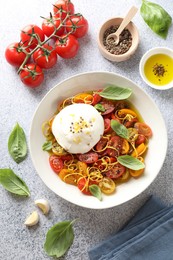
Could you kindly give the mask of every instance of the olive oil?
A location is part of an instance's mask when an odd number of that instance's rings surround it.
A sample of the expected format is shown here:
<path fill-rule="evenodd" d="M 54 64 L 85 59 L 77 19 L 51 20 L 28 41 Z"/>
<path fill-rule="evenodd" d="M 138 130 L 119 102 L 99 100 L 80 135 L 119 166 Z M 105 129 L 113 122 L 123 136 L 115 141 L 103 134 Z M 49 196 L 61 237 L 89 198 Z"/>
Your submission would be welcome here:
<path fill-rule="evenodd" d="M 163 54 L 158 54 L 151 56 L 146 62 L 144 66 L 144 72 L 147 79 L 152 83 L 159 86 L 163 86 L 170 83 L 172 80 L 173 82 L 173 58 L 170 57 L 170 56 Z"/>

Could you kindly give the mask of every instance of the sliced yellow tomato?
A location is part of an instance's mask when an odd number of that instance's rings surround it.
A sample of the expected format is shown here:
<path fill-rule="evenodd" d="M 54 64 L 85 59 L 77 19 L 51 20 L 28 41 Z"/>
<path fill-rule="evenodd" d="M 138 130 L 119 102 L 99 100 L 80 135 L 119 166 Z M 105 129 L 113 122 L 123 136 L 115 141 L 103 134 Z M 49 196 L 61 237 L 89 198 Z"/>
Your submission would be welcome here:
<path fill-rule="evenodd" d="M 76 97 L 75 95 L 73 99 L 74 103 L 82 103 L 91 104 L 93 100 L 93 96 L 91 94 L 85 93 L 79 93 L 81 94 L 77 94 Z"/>
<path fill-rule="evenodd" d="M 136 157 L 137 157 L 141 155 L 145 152 L 147 148 L 146 144 L 142 143 L 132 152 L 131 156 Z"/>
<path fill-rule="evenodd" d="M 118 183 L 116 184 L 121 183 L 128 181 L 130 177 L 129 169 L 126 168 L 126 171 L 121 175 L 123 176 L 120 176 L 116 181 L 115 179 L 115 183 Z"/>
<path fill-rule="evenodd" d="M 99 182 L 99 186 L 102 192 L 106 194 L 112 194 L 115 190 L 116 186 L 114 182 L 111 178 L 105 177 Z"/>
<path fill-rule="evenodd" d="M 78 168 L 80 173 L 84 176 L 87 176 L 87 164 L 83 162 L 79 161 L 77 163 L 77 168 Z"/>
<path fill-rule="evenodd" d="M 143 173 L 144 171 L 144 167 L 143 169 L 137 170 L 135 170 L 129 169 L 129 172 L 132 177 L 136 178 L 140 177 Z M 144 162 L 144 158 L 142 157 L 141 157 L 138 159 L 142 162 Z"/>
<path fill-rule="evenodd" d="M 54 144 L 53 142 L 52 152 L 57 155 L 61 156 L 62 155 L 66 155 L 67 153 L 56 141 Z"/>
<path fill-rule="evenodd" d="M 123 154 L 127 154 L 129 150 L 130 147 L 128 141 L 125 139 L 123 139 L 122 149 L 121 153 Z"/>
<path fill-rule="evenodd" d="M 78 180 L 81 176 L 73 171 L 68 169 L 62 169 L 59 174 L 59 176 L 63 182 L 64 181 L 66 183 L 77 186 L 77 182 Z"/>
<path fill-rule="evenodd" d="M 134 117 L 137 117 L 137 115 L 134 111 L 130 109 L 124 108 L 125 109 L 120 109 L 118 112 L 118 117 L 122 118 L 126 116 L 128 114 Z"/>

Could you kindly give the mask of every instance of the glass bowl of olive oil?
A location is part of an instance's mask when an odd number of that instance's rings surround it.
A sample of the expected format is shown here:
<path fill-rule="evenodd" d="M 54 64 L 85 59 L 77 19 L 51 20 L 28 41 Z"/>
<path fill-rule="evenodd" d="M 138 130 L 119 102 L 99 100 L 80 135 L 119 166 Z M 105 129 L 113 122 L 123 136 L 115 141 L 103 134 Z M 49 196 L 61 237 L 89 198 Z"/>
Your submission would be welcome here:
<path fill-rule="evenodd" d="M 145 83 L 153 88 L 161 90 L 169 89 L 173 87 L 173 50 L 169 48 L 163 47 L 157 47 L 152 49 L 151 49 L 146 52 L 141 59 L 139 67 L 141 77 L 145 82 Z"/>

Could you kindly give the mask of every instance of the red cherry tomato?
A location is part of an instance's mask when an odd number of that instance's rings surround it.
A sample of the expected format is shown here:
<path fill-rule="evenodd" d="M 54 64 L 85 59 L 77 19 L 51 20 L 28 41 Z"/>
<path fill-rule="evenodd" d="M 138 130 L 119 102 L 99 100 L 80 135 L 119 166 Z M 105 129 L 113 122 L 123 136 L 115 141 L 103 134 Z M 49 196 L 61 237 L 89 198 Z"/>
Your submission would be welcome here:
<path fill-rule="evenodd" d="M 44 79 L 44 75 L 42 69 L 37 65 L 32 63 L 24 66 L 24 67 L 21 71 L 19 75 L 22 82 L 29 87 L 33 88 L 37 87 L 42 83 Z"/>
<path fill-rule="evenodd" d="M 111 128 L 111 120 L 107 118 L 105 118 L 104 121 L 104 133 L 110 132 L 109 131 Z"/>
<path fill-rule="evenodd" d="M 67 35 L 69 36 L 63 35 L 62 37 L 55 42 L 55 46 L 57 54 L 63 58 L 67 59 L 75 57 L 78 51 L 79 47 L 79 43 L 77 39 L 72 35 Z"/>
<path fill-rule="evenodd" d="M 53 47 L 46 44 L 42 46 L 43 47 L 38 49 L 34 52 L 33 57 L 33 59 L 35 63 L 36 63 L 42 68 L 48 69 L 53 67 L 56 64 L 57 60 L 57 56 L 56 52 L 53 48 Z"/>
<path fill-rule="evenodd" d="M 107 154 L 111 157 L 116 157 L 120 155 L 121 153 L 122 148 L 123 140 L 121 137 L 117 136 L 113 136 L 108 143 L 108 146 L 114 147 L 112 148 L 107 148 Z"/>
<path fill-rule="evenodd" d="M 108 141 L 108 140 L 109 139 L 105 138 L 102 137 L 98 142 L 96 145 L 96 150 L 99 151 L 103 150 L 106 145 Z"/>
<path fill-rule="evenodd" d="M 81 154 L 78 156 L 79 160 L 88 164 L 95 163 L 98 159 L 98 154 L 94 152 L 87 152 L 89 153 Z"/>
<path fill-rule="evenodd" d="M 59 16 L 59 18 L 60 16 L 63 21 L 64 19 L 67 15 L 67 13 L 72 14 L 74 14 L 74 7 L 73 3 L 69 0 L 58 0 L 53 6 L 53 10 L 54 14 Z"/>
<path fill-rule="evenodd" d="M 51 16 L 51 17 L 44 19 L 42 25 L 42 29 L 45 35 L 48 37 L 55 31 L 56 30 L 54 29 L 59 27 L 61 22 L 60 18 L 55 16 Z M 65 27 L 63 26 L 60 28 L 59 28 L 55 34 L 55 35 L 59 36 L 63 35 L 65 31 Z"/>
<path fill-rule="evenodd" d="M 144 135 L 140 134 L 139 134 L 135 142 L 135 145 L 138 146 L 142 143 L 145 143 L 147 139 Z"/>
<path fill-rule="evenodd" d="M 55 155 L 51 155 L 49 158 L 49 163 L 53 171 L 58 174 L 62 169 L 63 167 L 63 162 L 60 157 L 59 157 Z"/>
<path fill-rule="evenodd" d="M 29 25 L 25 27 L 24 27 L 21 32 L 21 38 L 22 42 L 26 44 L 29 48 L 33 49 L 37 46 L 38 42 L 39 41 L 35 38 L 37 37 L 39 38 L 41 42 L 43 42 L 45 38 L 44 34 L 41 28 L 36 25 Z M 33 35 L 33 36 L 31 35 L 32 33 Z"/>
<path fill-rule="evenodd" d="M 137 118 L 134 118 L 129 121 L 127 121 L 123 124 L 127 127 L 125 128 L 129 128 L 134 127 L 134 124 L 138 121 Z"/>
<path fill-rule="evenodd" d="M 114 165 L 113 168 L 103 174 L 107 175 L 105 176 L 112 179 L 116 179 L 123 175 L 125 173 L 126 169 L 126 167 L 125 167 L 119 163 L 118 163 Z"/>
<path fill-rule="evenodd" d="M 69 161 L 73 159 L 73 156 L 70 154 L 64 154 L 66 155 L 61 155 L 61 157 L 60 158 L 64 161 Z"/>
<path fill-rule="evenodd" d="M 81 177 L 78 181 L 77 186 L 82 192 L 83 193 L 86 195 L 92 195 L 89 189 L 89 187 L 90 185 L 97 184 L 97 182 L 89 180 L 89 183 L 88 181 L 84 176 L 82 179 Z"/>
<path fill-rule="evenodd" d="M 67 20 L 65 24 L 66 24 L 66 31 L 68 32 L 72 32 L 72 33 L 75 37 L 80 38 L 84 36 L 88 31 L 88 21 L 80 14 L 74 14 L 76 15 L 72 16 L 68 19 Z"/>
<path fill-rule="evenodd" d="M 106 115 L 113 112 L 115 108 L 113 103 L 110 101 L 103 101 L 99 103 L 104 107 L 105 111 L 101 113 L 103 114 L 101 115 Z"/>
<path fill-rule="evenodd" d="M 29 52 L 29 49 L 24 46 L 24 44 L 20 43 L 13 43 L 11 44 L 6 48 L 5 53 L 5 57 L 8 63 L 12 65 L 13 66 L 20 67 L 21 63 L 22 64 L 26 57 L 26 55 L 25 51 Z"/>
<path fill-rule="evenodd" d="M 140 122 L 136 122 L 138 123 L 135 123 L 134 128 L 136 128 L 139 134 L 141 134 L 148 138 L 150 138 L 152 135 L 152 131 L 150 127 L 145 123 Z"/>
<path fill-rule="evenodd" d="M 95 93 L 94 95 L 93 93 L 93 100 L 92 104 L 93 106 L 100 102 L 101 100 L 101 96 L 99 94 Z"/>

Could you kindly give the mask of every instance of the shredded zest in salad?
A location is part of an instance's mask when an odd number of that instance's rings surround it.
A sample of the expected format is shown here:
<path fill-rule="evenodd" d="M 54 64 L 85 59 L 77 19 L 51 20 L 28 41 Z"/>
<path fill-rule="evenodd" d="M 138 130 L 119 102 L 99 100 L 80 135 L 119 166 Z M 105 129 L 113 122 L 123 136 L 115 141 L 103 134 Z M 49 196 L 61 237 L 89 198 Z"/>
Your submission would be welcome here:
<path fill-rule="evenodd" d="M 110 194 L 114 193 L 116 189 L 116 185 L 126 182 L 132 177 L 137 178 L 143 174 L 145 165 L 144 162 L 146 151 L 148 147 L 148 142 L 152 135 L 152 130 L 143 120 L 136 108 L 126 99 L 121 100 L 107 99 L 101 95 L 102 90 L 97 91 L 92 91 L 84 93 L 80 93 L 72 97 L 68 97 L 59 104 L 55 113 L 49 120 L 43 123 L 42 128 L 42 132 L 46 139 L 42 149 L 49 152 L 49 162 L 52 169 L 58 174 L 62 181 L 69 184 L 76 185 L 84 194 L 91 195 L 96 195 L 91 193 L 90 185 L 98 185 L 99 189 L 105 194 Z M 98 142 L 89 152 L 82 154 L 72 154 L 68 152 L 62 147 L 58 143 L 52 132 L 52 124 L 55 117 L 64 107 L 77 103 L 81 103 L 88 104 L 95 107 L 103 117 L 104 123 L 104 133 Z"/>

